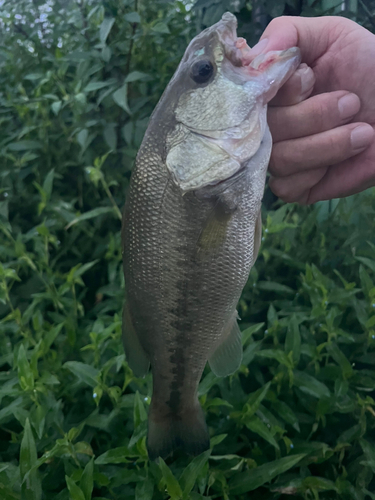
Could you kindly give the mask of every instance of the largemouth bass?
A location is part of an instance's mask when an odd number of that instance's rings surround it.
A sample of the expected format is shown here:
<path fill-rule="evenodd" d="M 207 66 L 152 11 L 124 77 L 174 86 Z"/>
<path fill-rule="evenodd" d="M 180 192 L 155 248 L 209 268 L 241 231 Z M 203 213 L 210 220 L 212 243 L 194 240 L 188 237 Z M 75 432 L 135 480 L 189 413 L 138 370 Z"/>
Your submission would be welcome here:
<path fill-rule="evenodd" d="M 197 387 L 207 361 L 215 375 L 225 376 L 237 370 L 242 360 L 241 336 L 237 321 L 236 306 L 258 252 L 261 238 L 260 210 L 272 142 L 266 119 L 267 103 L 298 66 L 300 59 L 298 48 L 261 55 L 250 61 L 247 43 L 236 35 L 237 22 L 234 15 L 226 13 L 219 22 L 201 33 L 190 43 L 173 77 L 154 111 L 136 160 L 124 213 L 123 246 L 126 298 L 123 317 L 123 340 L 128 363 L 136 376 L 144 376 L 151 365 L 153 380 L 153 391 L 149 414 L 147 446 L 150 459 L 166 456 L 178 446 L 191 454 L 198 454 L 209 448 L 209 435 L 197 395 Z"/>

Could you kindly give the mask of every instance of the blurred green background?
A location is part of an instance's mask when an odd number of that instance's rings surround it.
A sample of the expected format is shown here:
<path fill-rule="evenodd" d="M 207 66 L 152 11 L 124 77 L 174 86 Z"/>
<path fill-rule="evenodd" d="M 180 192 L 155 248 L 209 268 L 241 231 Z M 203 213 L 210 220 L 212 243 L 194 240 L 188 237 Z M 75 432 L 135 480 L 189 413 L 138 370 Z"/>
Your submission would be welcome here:
<path fill-rule="evenodd" d="M 339 201 L 323 202 L 309 208 L 283 204 L 267 192 L 263 216 L 263 245 L 239 304 L 244 347 L 244 363 L 236 375 L 219 380 L 206 367 L 199 391 L 210 429 L 212 449 L 193 460 L 181 453 L 159 464 L 149 463 L 145 446 L 146 421 L 151 389 L 151 376 L 137 380 L 126 363 L 121 342 L 121 313 L 124 291 L 120 237 L 121 215 L 132 167 L 150 115 L 192 37 L 204 27 L 217 21 L 227 9 L 239 18 L 239 34 L 254 43 L 273 16 L 343 14 L 374 30 L 375 1 L 302 0 L 275 1 L 217 0 L 180 1 L 146 0 L 1 0 L 0 5 L 0 437 L 0 500 L 17 500 L 232 499 L 375 499 L 375 199 L 373 190 Z"/>

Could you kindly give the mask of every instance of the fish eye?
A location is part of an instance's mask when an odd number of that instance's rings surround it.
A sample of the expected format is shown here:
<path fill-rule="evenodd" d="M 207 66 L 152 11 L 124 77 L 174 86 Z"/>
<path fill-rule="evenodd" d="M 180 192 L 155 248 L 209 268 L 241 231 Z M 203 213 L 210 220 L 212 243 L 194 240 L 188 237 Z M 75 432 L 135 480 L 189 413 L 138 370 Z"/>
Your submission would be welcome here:
<path fill-rule="evenodd" d="M 193 80 L 197 83 L 206 83 L 212 76 L 214 71 L 214 67 L 212 63 L 208 60 L 199 60 L 192 65 L 191 72 L 191 76 Z"/>

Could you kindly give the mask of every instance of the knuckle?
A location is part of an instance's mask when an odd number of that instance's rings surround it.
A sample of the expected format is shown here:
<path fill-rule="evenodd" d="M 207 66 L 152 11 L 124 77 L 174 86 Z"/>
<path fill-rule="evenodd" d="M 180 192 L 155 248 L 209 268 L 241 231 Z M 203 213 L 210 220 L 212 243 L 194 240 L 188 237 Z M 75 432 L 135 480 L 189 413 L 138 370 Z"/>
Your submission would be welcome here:
<path fill-rule="evenodd" d="M 327 106 L 327 100 L 324 98 L 317 98 L 314 103 L 313 112 L 313 118 L 315 125 L 316 130 L 322 131 L 327 129 L 327 120 L 329 120 L 330 113 L 329 110 L 329 106 Z"/>
<path fill-rule="evenodd" d="M 273 31 L 278 29 L 280 27 L 284 27 L 285 23 L 285 20 L 283 16 L 279 17 L 272 19 L 268 26 L 267 30 Z"/>
<path fill-rule="evenodd" d="M 342 155 L 347 156 L 350 146 L 350 141 L 345 140 L 345 141 L 340 140 L 341 138 L 336 136 L 336 134 L 330 134 L 327 138 L 326 147 L 327 155 L 330 161 L 336 162 L 344 156 Z"/>
<path fill-rule="evenodd" d="M 269 185 L 273 193 L 284 201 L 287 202 L 291 202 L 295 201 L 296 197 L 295 196 L 293 192 L 292 194 L 289 184 L 282 179 L 271 178 L 269 182 Z"/>
<path fill-rule="evenodd" d="M 269 169 L 272 174 L 278 177 L 282 177 L 288 174 L 287 167 L 290 162 L 288 158 L 288 152 L 286 147 L 285 149 L 283 143 L 275 144 L 272 152 L 269 165 Z"/>

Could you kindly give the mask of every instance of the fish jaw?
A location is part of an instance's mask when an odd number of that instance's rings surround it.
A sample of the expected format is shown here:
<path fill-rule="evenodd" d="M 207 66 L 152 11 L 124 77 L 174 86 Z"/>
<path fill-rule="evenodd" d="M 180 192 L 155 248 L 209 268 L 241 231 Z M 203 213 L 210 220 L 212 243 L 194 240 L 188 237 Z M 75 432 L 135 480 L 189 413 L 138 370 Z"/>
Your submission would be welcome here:
<path fill-rule="evenodd" d="M 296 46 L 282 51 L 271 51 L 258 56 L 250 63 L 250 67 L 256 71 L 260 72 L 260 78 L 264 87 L 263 98 L 263 103 L 266 104 L 275 96 L 278 91 L 290 77 L 298 67 L 301 61 L 300 51 Z"/>

